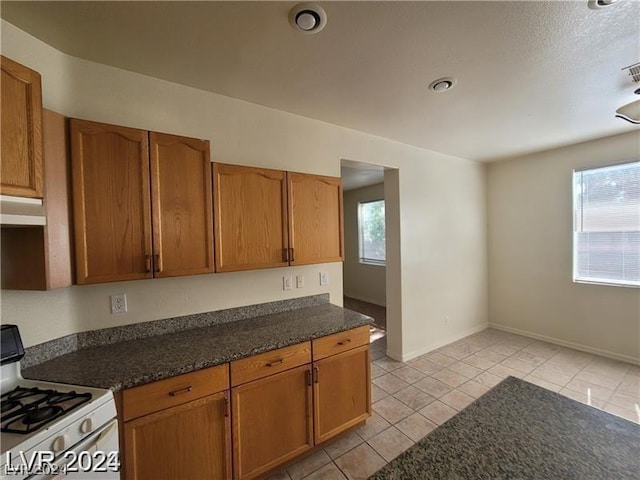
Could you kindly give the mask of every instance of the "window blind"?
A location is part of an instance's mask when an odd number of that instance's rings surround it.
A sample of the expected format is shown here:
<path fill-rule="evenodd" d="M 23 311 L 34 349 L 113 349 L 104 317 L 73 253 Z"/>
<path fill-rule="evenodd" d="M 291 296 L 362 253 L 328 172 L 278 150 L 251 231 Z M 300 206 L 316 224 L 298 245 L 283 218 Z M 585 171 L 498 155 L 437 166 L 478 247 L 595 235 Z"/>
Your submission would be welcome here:
<path fill-rule="evenodd" d="M 640 161 L 625 164 L 574 172 L 574 280 L 578 281 L 636 286 L 640 286 Z"/>

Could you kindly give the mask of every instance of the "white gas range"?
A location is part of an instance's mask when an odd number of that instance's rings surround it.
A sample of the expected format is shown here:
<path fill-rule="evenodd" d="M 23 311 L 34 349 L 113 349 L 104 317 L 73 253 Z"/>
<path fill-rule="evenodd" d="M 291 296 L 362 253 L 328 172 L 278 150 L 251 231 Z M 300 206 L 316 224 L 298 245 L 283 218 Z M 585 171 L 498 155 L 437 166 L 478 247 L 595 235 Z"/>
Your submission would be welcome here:
<path fill-rule="evenodd" d="M 1 447 L 0 478 L 5 479 L 116 479 L 120 478 L 118 431 L 115 403 L 112 392 L 107 390 L 23 379 L 20 372 L 20 359 L 25 355 L 17 325 L 1 325 L 1 381 L 0 385 L 1 397 L 0 442 Z"/>

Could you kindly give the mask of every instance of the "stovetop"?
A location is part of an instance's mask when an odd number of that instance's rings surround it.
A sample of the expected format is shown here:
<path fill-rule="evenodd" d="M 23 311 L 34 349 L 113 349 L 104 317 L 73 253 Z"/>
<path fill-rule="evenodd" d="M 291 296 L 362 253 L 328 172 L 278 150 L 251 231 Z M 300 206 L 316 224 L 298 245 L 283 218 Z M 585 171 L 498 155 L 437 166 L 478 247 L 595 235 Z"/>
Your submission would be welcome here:
<path fill-rule="evenodd" d="M 0 431 L 8 433 L 28 434 L 37 430 L 85 403 L 91 401 L 92 393 L 79 393 L 74 390 L 62 392 L 52 389 L 33 388 L 17 386 L 12 390 L 5 392 L 0 397 L 1 402 L 0 407 L 1 414 L 0 419 Z"/>

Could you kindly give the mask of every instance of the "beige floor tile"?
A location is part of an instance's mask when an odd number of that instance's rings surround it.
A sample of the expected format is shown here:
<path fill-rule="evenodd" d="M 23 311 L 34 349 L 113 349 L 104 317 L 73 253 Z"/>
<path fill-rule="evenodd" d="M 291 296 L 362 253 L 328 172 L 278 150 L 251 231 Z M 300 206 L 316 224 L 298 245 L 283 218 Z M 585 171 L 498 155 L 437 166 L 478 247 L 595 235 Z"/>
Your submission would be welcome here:
<path fill-rule="evenodd" d="M 331 459 L 324 450 L 319 450 L 304 458 L 286 468 L 292 480 L 300 480 L 331 462 Z"/>
<path fill-rule="evenodd" d="M 478 347 L 474 347 L 467 344 L 454 344 L 442 348 L 438 350 L 438 352 L 455 359 L 460 360 L 472 354 L 476 351 L 478 351 Z"/>
<path fill-rule="evenodd" d="M 509 357 L 501 363 L 501 365 L 517 370 L 523 373 L 527 374 L 537 368 L 535 364 L 530 363 L 513 357 Z"/>
<path fill-rule="evenodd" d="M 489 388 L 492 388 L 501 382 L 503 379 L 499 377 L 488 372 L 483 372 L 483 373 L 474 378 L 473 380 Z"/>
<path fill-rule="evenodd" d="M 395 427 L 399 429 L 403 433 L 413 441 L 416 442 L 422 439 L 438 426 L 418 413 L 414 413 L 396 424 Z"/>
<path fill-rule="evenodd" d="M 463 384 L 458 387 L 458 390 L 462 391 L 467 394 L 475 398 L 479 397 L 490 390 L 487 386 L 477 382 L 475 380 L 471 380 Z"/>
<path fill-rule="evenodd" d="M 548 357 L 543 356 L 534 354 L 534 353 L 523 350 L 514 354 L 511 358 L 512 358 L 532 364 L 536 366 L 540 366 L 547 361 Z"/>
<path fill-rule="evenodd" d="M 379 377 L 372 380 L 373 384 L 381 388 L 385 391 L 389 393 L 394 393 L 405 388 L 410 385 L 408 383 L 395 376 L 390 373 Z"/>
<path fill-rule="evenodd" d="M 371 388 L 371 399 L 372 403 L 373 403 L 386 397 L 390 394 L 386 392 L 386 391 L 376 385 L 372 383 Z"/>
<path fill-rule="evenodd" d="M 373 412 L 371 417 L 367 420 L 365 424 L 357 429 L 356 433 L 365 441 L 374 436 L 380 432 L 392 425 L 377 414 L 378 413 Z"/>
<path fill-rule="evenodd" d="M 373 404 L 372 407 L 373 411 L 392 424 L 394 424 L 413 413 L 413 410 L 399 400 L 391 396 L 389 396 Z"/>
<path fill-rule="evenodd" d="M 430 375 L 439 371 L 443 369 L 444 367 L 425 358 L 420 358 L 410 363 L 411 367 L 425 374 Z"/>
<path fill-rule="evenodd" d="M 491 361 L 497 363 L 499 363 L 509 357 L 503 354 L 492 351 L 487 348 L 479 351 L 475 353 L 475 356 L 483 358 Z"/>
<path fill-rule="evenodd" d="M 354 430 L 325 446 L 324 449 L 330 458 L 335 459 L 341 456 L 347 452 L 363 443 L 363 439 Z"/>
<path fill-rule="evenodd" d="M 602 400 L 596 398 L 589 394 L 589 392 L 581 391 L 577 391 L 564 387 L 559 392 L 560 394 L 577 401 L 585 404 L 599 409 L 603 409 L 606 402 Z"/>
<path fill-rule="evenodd" d="M 556 345 L 545 342 L 535 341 L 524 347 L 522 351 L 526 353 L 529 353 L 535 356 L 542 357 L 545 359 L 547 359 L 559 352 L 563 348 Z"/>
<path fill-rule="evenodd" d="M 567 385 L 573 378 L 575 374 L 569 373 L 561 367 L 552 364 L 546 363 L 536 369 L 530 374 L 534 376 L 563 387 Z"/>
<path fill-rule="evenodd" d="M 366 479 L 382 467 L 387 463 L 372 447 L 365 443 L 351 450 L 335 460 L 336 464 L 343 473 L 351 480 L 362 480 Z"/>
<path fill-rule="evenodd" d="M 598 375 L 622 380 L 630 369 L 630 365 L 626 363 L 604 358 L 598 357 L 584 367 L 584 371 L 594 373 Z"/>
<path fill-rule="evenodd" d="M 607 404 L 604 409 L 607 412 L 612 414 L 626 419 L 635 423 L 640 423 L 640 412 L 626 409 L 613 404 Z"/>
<path fill-rule="evenodd" d="M 436 353 L 429 354 L 427 357 L 428 360 L 439 365 L 443 367 L 447 367 L 457 362 L 457 360 L 453 358 L 438 352 L 434 352 Z"/>
<path fill-rule="evenodd" d="M 404 366 L 405 364 L 401 362 L 396 361 L 390 358 L 385 356 L 385 357 L 375 360 L 373 363 L 388 372 L 395 370 Z"/>
<path fill-rule="evenodd" d="M 370 353 L 370 357 L 372 361 L 375 361 L 386 357 L 386 354 L 384 350 L 379 350 L 371 352 Z"/>
<path fill-rule="evenodd" d="M 466 358 L 462 361 L 466 364 L 485 370 L 497 364 L 497 363 L 487 359 L 473 355 Z"/>
<path fill-rule="evenodd" d="M 483 370 L 477 367 L 472 366 L 462 362 L 457 362 L 459 363 L 454 364 L 449 367 L 449 370 L 453 371 L 467 378 L 467 379 L 471 379 L 480 374 Z"/>
<path fill-rule="evenodd" d="M 449 406 L 459 411 L 463 409 L 473 402 L 475 398 L 459 390 L 455 389 L 441 397 L 439 400 Z"/>
<path fill-rule="evenodd" d="M 435 424 L 440 425 L 444 423 L 455 415 L 457 411 L 449 406 L 439 401 L 435 401 L 425 407 L 419 411 L 419 413 Z"/>
<path fill-rule="evenodd" d="M 550 358 L 547 362 L 560 365 L 564 368 L 568 368 L 581 369 L 588 365 L 595 357 L 593 355 L 586 353 L 568 349 L 564 349 Z"/>
<path fill-rule="evenodd" d="M 388 462 L 392 460 L 412 446 L 414 442 L 395 427 L 390 427 L 390 428 L 378 434 L 367 442 L 374 450 Z"/>
<path fill-rule="evenodd" d="M 499 343 L 487 347 L 487 349 L 494 352 L 505 355 L 510 356 L 522 349 L 522 347 L 511 344 Z"/>
<path fill-rule="evenodd" d="M 451 386 L 431 377 L 425 377 L 425 378 L 415 383 L 414 386 L 428 394 L 436 398 L 438 398 L 445 394 L 449 392 L 452 388 Z"/>
<path fill-rule="evenodd" d="M 426 376 L 426 374 L 416 369 L 409 366 L 406 366 L 399 369 L 393 371 L 392 374 L 397 377 L 410 384 L 414 383 L 420 380 Z"/>
<path fill-rule="evenodd" d="M 304 480 L 345 480 L 346 476 L 342 473 L 335 463 L 332 462 L 313 473 L 305 478 Z"/>
<path fill-rule="evenodd" d="M 633 397 L 640 401 L 640 377 L 633 375 L 627 374 L 623 379 L 617 390 L 619 392 Z"/>
<path fill-rule="evenodd" d="M 616 392 L 608 399 L 608 403 L 614 405 L 630 410 L 635 411 L 636 407 L 640 403 L 635 397 Z"/>
<path fill-rule="evenodd" d="M 413 386 L 410 386 L 394 394 L 394 397 L 402 402 L 414 410 L 418 410 L 435 401 L 434 397 Z"/>
<path fill-rule="evenodd" d="M 452 387 L 456 387 L 466 382 L 468 378 L 452 370 L 448 369 L 444 369 L 432 375 L 432 377 Z"/>
<path fill-rule="evenodd" d="M 502 364 L 497 365 L 487 370 L 487 372 L 503 379 L 511 376 L 519 378 L 523 378 L 527 374 L 513 368 L 508 367 Z"/>
<path fill-rule="evenodd" d="M 575 376 L 576 379 L 584 381 L 598 385 L 607 388 L 611 390 L 616 390 L 621 383 L 622 379 L 602 376 L 594 373 L 583 370 Z"/>
<path fill-rule="evenodd" d="M 544 379 L 539 378 L 532 375 L 529 375 L 524 378 L 524 380 L 534 384 L 551 391 L 555 392 L 559 392 L 563 387 L 548 381 Z"/>
<path fill-rule="evenodd" d="M 373 379 L 386 374 L 389 373 L 374 363 L 372 363 L 371 366 L 371 378 Z"/>
<path fill-rule="evenodd" d="M 286 469 L 285 469 L 271 475 L 271 476 L 267 477 L 267 480 L 291 480 L 291 478 L 287 472 Z"/>
<path fill-rule="evenodd" d="M 572 379 L 565 387 L 578 392 L 582 392 L 586 395 L 590 395 L 592 397 L 606 402 L 613 395 L 614 391 L 589 382 L 584 381 L 577 378 Z"/>

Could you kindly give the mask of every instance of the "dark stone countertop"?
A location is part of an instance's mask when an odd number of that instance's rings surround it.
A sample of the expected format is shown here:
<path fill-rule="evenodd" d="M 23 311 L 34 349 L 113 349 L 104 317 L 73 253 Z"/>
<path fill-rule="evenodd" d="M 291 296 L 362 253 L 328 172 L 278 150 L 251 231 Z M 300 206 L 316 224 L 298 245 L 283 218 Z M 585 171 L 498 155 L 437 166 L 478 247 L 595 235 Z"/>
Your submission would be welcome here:
<path fill-rule="evenodd" d="M 21 373 L 25 378 L 108 389 L 115 391 L 194 371 L 338 332 L 370 324 L 372 318 L 328 303 L 320 305 L 221 324 L 110 344 L 85 348 L 24 369 Z"/>

